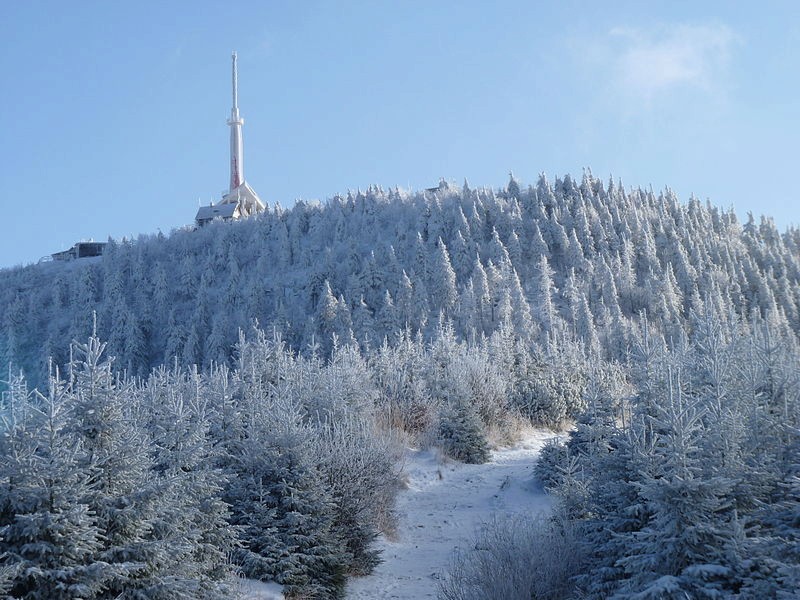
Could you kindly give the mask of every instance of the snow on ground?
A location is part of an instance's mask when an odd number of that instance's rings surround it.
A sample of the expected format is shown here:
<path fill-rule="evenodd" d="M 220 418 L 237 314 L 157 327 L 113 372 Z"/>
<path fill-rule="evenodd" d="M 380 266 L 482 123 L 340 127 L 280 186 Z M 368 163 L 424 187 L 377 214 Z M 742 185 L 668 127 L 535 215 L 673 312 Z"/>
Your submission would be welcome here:
<path fill-rule="evenodd" d="M 250 600 L 283 600 L 282 586 L 275 583 L 266 583 L 254 580 L 243 579 L 240 584 L 240 590 L 243 598 Z"/>
<path fill-rule="evenodd" d="M 399 495 L 397 506 L 399 522 L 395 539 L 380 538 L 378 544 L 384 560 L 371 575 L 348 581 L 346 600 L 413 599 L 436 598 L 437 582 L 448 565 L 453 550 L 469 548 L 474 542 L 475 532 L 483 525 L 490 523 L 495 517 L 522 513 L 533 514 L 550 509 L 550 500 L 533 481 L 533 465 L 543 444 L 555 435 L 551 432 L 534 431 L 528 433 L 513 447 L 494 451 L 490 462 L 480 465 L 466 465 L 442 460 L 436 452 L 409 449 L 406 461 L 408 488 Z"/>

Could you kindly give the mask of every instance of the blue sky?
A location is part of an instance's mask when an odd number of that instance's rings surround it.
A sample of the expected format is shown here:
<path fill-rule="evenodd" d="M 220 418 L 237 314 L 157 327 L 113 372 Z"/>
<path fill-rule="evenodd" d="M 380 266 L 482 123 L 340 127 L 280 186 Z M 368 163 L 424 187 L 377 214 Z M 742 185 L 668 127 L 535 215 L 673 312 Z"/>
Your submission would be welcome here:
<path fill-rule="evenodd" d="M 230 51 L 238 50 L 247 179 L 266 201 L 289 206 L 298 198 L 320 199 L 372 184 L 420 189 L 445 179 L 502 187 L 511 169 L 523 183 L 535 182 L 539 173 L 580 175 L 585 166 L 606 180 L 611 174 L 628 186 L 672 187 L 683 201 L 691 194 L 721 206 L 773 216 L 780 228 L 799 223 L 796 177 L 800 134 L 800 9 L 792 2 L 448 2 L 444 1 L 338 2 L 4 2 L 0 23 L 0 205 L 2 209 L 0 267 L 31 262 L 82 239 L 127 236 L 169 230 L 192 222 L 199 201 L 217 200 L 228 184 L 228 115 L 230 108 Z"/>

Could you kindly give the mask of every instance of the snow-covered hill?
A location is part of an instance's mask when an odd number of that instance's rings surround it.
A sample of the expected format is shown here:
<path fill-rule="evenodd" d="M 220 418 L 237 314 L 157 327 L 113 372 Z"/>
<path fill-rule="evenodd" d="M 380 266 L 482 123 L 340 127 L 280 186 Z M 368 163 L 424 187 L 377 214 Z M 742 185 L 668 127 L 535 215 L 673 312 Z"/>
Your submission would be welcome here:
<path fill-rule="evenodd" d="M 739 223 L 734 213 L 662 193 L 605 185 L 586 172 L 580 183 L 568 177 L 522 189 L 514 178 L 501 190 L 443 185 L 417 194 L 376 188 L 317 204 L 298 203 L 289 211 L 276 206 L 256 218 L 109 244 L 101 260 L 0 271 L 0 363 L 10 367 L 0 389 L 0 550 L 12 563 L 0 572 L 0 593 L 57 595 L 65 569 L 76 567 L 74 584 L 122 591 L 161 584 L 168 572 L 172 596 L 230 598 L 229 575 L 281 580 L 287 595 L 340 599 L 431 596 L 454 548 L 471 549 L 478 525 L 517 511 L 534 518 L 548 503 L 529 483 L 540 436 L 491 457 L 487 466 L 454 466 L 426 452 L 406 451 L 408 487 L 396 505 L 403 445 L 435 446 L 454 460 L 485 461 L 487 436 L 508 434 L 524 424 L 557 429 L 576 422 L 567 447 L 548 447 L 540 456 L 536 474 L 556 492 L 564 527 L 521 534 L 527 519 L 494 530 L 516 544 L 498 560 L 538 579 L 534 582 L 493 577 L 500 569 L 477 569 L 487 544 L 465 558 L 463 571 L 484 587 L 472 599 L 501 598 L 496 585 L 503 579 L 523 597 L 569 597 L 603 598 L 656 596 L 668 587 L 683 597 L 790 597 L 800 586 L 800 536 L 796 516 L 800 486 L 800 228 L 780 234 L 769 219 Z M 378 542 L 386 560 L 377 570 L 374 541 L 395 510 L 400 516 L 396 534 Z M 55 533 L 65 541 L 56 560 L 43 550 Z M 550 572 L 561 573 L 540 592 L 528 589 Z M 146 567 L 131 572 L 132 547 Z M 275 588 L 256 586 L 259 599 L 276 595 Z M 373 573 L 363 580 L 347 581 L 347 573 Z M 445 581 L 460 586 L 455 569 Z"/>
<path fill-rule="evenodd" d="M 100 261 L 40 265 L 0 271 L 0 364 L 19 367 L 33 386 L 46 382 L 51 357 L 58 366 L 67 363 L 69 341 L 87 337 L 97 314 L 97 333 L 108 343 L 117 369 L 145 377 L 153 366 L 177 363 L 202 367 L 230 362 L 240 329 L 249 330 L 255 321 L 267 331 L 278 330 L 289 347 L 304 352 L 312 345 L 325 357 L 332 348 L 332 338 L 373 348 L 386 337 L 392 344 L 405 329 L 431 340 L 442 314 L 462 340 L 491 334 L 504 326 L 526 343 L 545 344 L 553 335 L 574 337 L 608 358 L 624 362 L 641 314 L 647 314 L 652 332 L 677 341 L 692 330 L 690 315 L 704 304 L 750 319 L 771 312 L 795 332 L 800 331 L 800 229 L 780 233 L 770 219 L 739 221 L 734 213 L 692 200 L 684 205 L 668 190 L 659 194 L 600 181 L 587 172 L 580 180 L 567 176 L 550 181 L 543 176 L 528 188 L 512 178 L 503 189 L 449 186 L 417 193 L 373 188 L 318 204 L 299 202 L 288 211 L 276 205 L 257 218 L 109 243 Z"/>

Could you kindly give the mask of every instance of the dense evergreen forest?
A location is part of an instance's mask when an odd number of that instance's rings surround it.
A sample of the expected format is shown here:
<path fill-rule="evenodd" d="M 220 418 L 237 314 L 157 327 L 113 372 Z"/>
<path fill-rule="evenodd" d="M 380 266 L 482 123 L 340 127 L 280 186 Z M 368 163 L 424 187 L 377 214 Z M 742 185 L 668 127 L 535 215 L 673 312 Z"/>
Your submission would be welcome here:
<path fill-rule="evenodd" d="M 800 284 L 800 230 L 778 231 L 770 219 L 739 221 L 732 211 L 611 181 L 605 184 L 586 171 L 580 181 L 569 176 L 524 188 L 513 176 L 502 190 L 449 185 L 416 193 L 376 188 L 284 209 L 277 205 L 255 218 L 110 243 L 102 258 L 34 265 L 0 272 L 0 356 L 9 368 L 4 386 L 0 476 L 0 588 L 14 598 L 227 598 L 233 573 L 284 583 L 289 597 L 340 597 L 349 576 L 367 573 L 380 561 L 372 541 L 393 528 L 393 499 L 401 483 L 400 458 L 404 444 L 435 445 L 456 461 L 482 462 L 492 444 L 511 441 L 521 426 L 573 427 L 566 443 L 549 446 L 537 467 L 540 480 L 560 499 L 552 520 L 530 529 L 531 543 L 553 552 L 514 552 L 518 574 L 548 571 L 547 584 L 515 579 L 507 598 L 790 598 L 800 587 Z M 492 565 L 492 557 L 468 555 L 439 590 L 443 598 L 486 598 L 491 568 L 476 586 L 469 565 Z M 480 547 L 504 561 L 503 535 Z M 560 545 L 573 547 L 572 561 L 554 564 Z"/>
<path fill-rule="evenodd" d="M 550 184 L 544 176 L 525 191 L 513 177 L 504 190 L 454 188 L 443 182 L 437 190 L 411 194 L 374 188 L 319 204 L 299 202 L 289 211 L 275 205 L 269 212 L 249 220 L 113 243 L 99 262 L 35 265 L 0 273 L 1 341 L 2 363 L 22 368 L 31 383 L 45 381 L 49 356 L 64 365 L 70 340 L 88 337 L 94 310 L 98 316 L 98 335 L 109 343 L 109 352 L 130 375 L 146 375 L 153 366 L 173 363 L 206 367 L 229 362 L 238 331 L 256 324 L 267 331 L 278 330 L 289 347 L 306 354 L 314 344 L 324 356 L 330 352 L 333 333 L 343 345 L 354 338 L 363 349 L 394 341 L 404 329 L 429 339 L 443 315 L 461 339 L 477 339 L 509 321 L 517 338 L 546 347 L 548 338 L 575 337 L 610 360 L 624 360 L 631 343 L 634 324 L 645 311 L 651 328 L 673 345 L 690 330 L 689 312 L 710 301 L 721 315 L 732 311 L 745 319 L 770 313 L 796 332 L 800 326 L 800 230 L 780 234 L 769 219 L 739 223 L 735 214 L 691 200 L 684 206 L 669 190 L 659 194 L 610 182 L 607 186 L 587 173 L 580 182 L 567 176 Z"/>

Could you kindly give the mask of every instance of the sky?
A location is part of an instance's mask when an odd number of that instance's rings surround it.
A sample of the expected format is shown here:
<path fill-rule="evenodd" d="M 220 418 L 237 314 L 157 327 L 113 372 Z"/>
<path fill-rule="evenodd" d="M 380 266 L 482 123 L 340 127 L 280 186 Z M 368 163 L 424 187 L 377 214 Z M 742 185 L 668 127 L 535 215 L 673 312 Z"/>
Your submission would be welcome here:
<path fill-rule="evenodd" d="M 191 225 L 199 203 L 219 200 L 229 181 L 230 52 L 237 51 L 246 179 L 269 205 L 292 206 L 297 199 L 322 199 L 372 185 L 419 190 L 445 180 L 477 186 L 504 187 L 511 171 L 522 184 L 535 183 L 539 175 L 580 177 L 586 167 L 603 180 L 620 179 L 626 187 L 672 188 L 684 202 L 692 195 L 745 217 L 750 212 L 772 216 L 780 229 L 799 224 L 800 193 L 793 183 L 800 154 L 800 10 L 794 2 L 574 1 L 290 1 L 50 2 L 3 2 L 0 12 L 0 268 L 30 263 L 83 239 L 129 238 Z"/>

